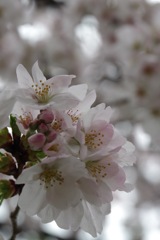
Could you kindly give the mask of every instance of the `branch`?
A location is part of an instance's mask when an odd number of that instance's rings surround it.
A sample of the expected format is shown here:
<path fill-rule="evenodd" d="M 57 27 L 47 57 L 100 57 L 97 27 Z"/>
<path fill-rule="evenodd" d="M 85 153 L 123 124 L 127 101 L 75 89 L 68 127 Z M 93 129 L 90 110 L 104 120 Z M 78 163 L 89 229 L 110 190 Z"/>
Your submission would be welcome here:
<path fill-rule="evenodd" d="M 19 232 L 19 230 L 17 224 L 17 218 L 20 208 L 19 210 L 19 206 L 17 206 L 14 211 L 10 214 L 10 217 L 12 225 L 12 235 L 10 239 L 8 240 L 16 240 L 16 236 Z"/>

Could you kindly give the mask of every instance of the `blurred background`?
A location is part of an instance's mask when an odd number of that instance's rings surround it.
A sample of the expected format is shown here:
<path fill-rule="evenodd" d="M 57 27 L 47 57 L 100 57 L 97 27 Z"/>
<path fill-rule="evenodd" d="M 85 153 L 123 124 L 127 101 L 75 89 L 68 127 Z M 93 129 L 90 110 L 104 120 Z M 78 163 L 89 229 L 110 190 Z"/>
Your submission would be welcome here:
<path fill-rule="evenodd" d="M 112 121 L 127 139 L 135 144 L 137 151 L 137 163 L 128 174 L 129 179 L 136 186 L 131 193 L 115 192 L 111 214 L 107 216 L 103 233 L 96 240 L 160 240 L 160 234 L 160 4 L 158 0 L 55 0 L 0 0 L 0 92 L 6 87 L 11 87 L 16 81 L 16 67 L 20 62 L 30 71 L 33 64 L 37 60 L 47 78 L 59 74 L 75 74 L 77 77 L 72 84 L 87 83 L 90 89 L 96 89 L 97 95 L 97 103 L 104 102 L 115 109 Z M 32 218 L 27 217 L 20 213 L 18 221 L 22 233 L 17 236 L 17 240 L 93 240 L 91 236 L 82 231 L 72 232 L 59 229 L 54 222 L 42 225 L 36 217 Z M 7 240 L 11 234 L 11 229 L 9 217 L 11 210 L 15 208 L 16 197 L 9 201 L 4 201 L 0 209 L 0 234 Z"/>

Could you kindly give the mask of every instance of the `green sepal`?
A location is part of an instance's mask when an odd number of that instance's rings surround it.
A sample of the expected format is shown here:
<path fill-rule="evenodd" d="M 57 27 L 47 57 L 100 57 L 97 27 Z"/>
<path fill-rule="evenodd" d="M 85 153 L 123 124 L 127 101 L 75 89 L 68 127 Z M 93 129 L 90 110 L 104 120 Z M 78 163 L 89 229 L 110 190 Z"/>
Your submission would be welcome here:
<path fill-rule="evenodd" d="M 42 159 L 46 157 L 46 154 L 42 151 L 38 151 L 37 153 L 36 151 L 36 156 L 38 159 Z"/>
<path fill-rule="evenodd" d="M 7 162 L 8 159 L 6 155 L 1 153 L 0 151 L 0 171 L 1 173 L 1 169 L 2 169 L 8 166 L 8 160 Z"/>
<path fill-rule="evenodd" d="M 21 142 L 26 152 L 27 160 L 26 162 L 30 162 L 30 165 L 37 163 L 41 160 L 40 159 L 44 158 L 46 155 L 41 151 L 34 151 L 30 149 L 30 146 L 29 146 L 27 137 L 23 135 L 21 138 Z"/>
<path fill-rule="evenodd" d="M 15 117 L 12 115 L 10 115 L 10 125 L 12 129 L 12 132 L 14 137 L 20 137 L 21 135 L 21 133 L 17 125 L 16 121 L 16 117 Z"/>
<path fill-rule="evenodd" d="M 34 129 L 29 129 L 26 135 L 27 139 L 28 138 L 36 133 Z"/>
<path fill-rule="evenodd" d="M 3 146 L 8 144 L 12 142 L 12 137 L 8 130 L 7 126 L 6 128 L 1 129 L 0 132 L 0 148 L 3 148 Z"/>
<path fill-rule="evenodd" d="M 16 164 L 13 158 L 10 154 L 6 153 L 4 154 L 0 152 L 0 173 L 2 173 L 8 175 L 12 175 L 13 173 L 16 169 Z"/>
<path fill-rule="evenodd" d="M 0 206 L 5 198 L 6 199 L 7 199 L 11 197 L 15 194 L 16 190 L 15 188 L 15 184 L 13 180 L 6 180 L 0 179 Z"/>

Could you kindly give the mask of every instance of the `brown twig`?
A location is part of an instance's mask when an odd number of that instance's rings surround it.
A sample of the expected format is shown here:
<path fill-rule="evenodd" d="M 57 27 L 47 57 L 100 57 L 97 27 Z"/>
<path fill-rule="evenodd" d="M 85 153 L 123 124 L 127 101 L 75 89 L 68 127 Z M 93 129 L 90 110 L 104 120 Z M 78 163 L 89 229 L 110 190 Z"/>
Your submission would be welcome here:
<path fill-rule="evenodd" d="M 20 208 L 19 210 L 19 206 L 18 205 L 12 213 L 11 213 L 10 217 L 12 225 L 12 235 L 10 239 L 8 240 L 16 240 L 16 236 L 19 232 L 19 230 L 17 224 L 17 218 Z"/>

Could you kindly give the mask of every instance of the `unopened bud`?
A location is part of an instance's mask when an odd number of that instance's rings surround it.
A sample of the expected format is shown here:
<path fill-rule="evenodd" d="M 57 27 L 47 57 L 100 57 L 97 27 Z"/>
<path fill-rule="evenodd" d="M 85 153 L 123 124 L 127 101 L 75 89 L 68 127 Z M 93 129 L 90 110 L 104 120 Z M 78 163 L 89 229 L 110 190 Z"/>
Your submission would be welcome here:
<path fill-rule="evenodd" d="M 47 142 L 51 142 L 56 139 L 57 135 L 56 131 L 52 130 L 48 135 L 47 138 Z"/>
<path fill-rule="evenodd" d="M 54 115 L 52 111 L 48 109 L 44 109 L 46 110 L 41 110 L 41 112 L 38 117 L 38 119 L 44 120 L 45 123 L 48 124 L 52 122 L 54 118 Z"/>
<path fill-rule="evenodd" d="M 40 133 L 37 133 L 33 135 L 28 138 L 28 142 L 32 150 L 36 150 L 34 151 L 41 149 L 43 146 L 46 140 L 46 138 L 44 134 Z"/>
<path fill-rule="evenodd" d="M 32 130 L 30 131 L 35 131 L 37 129 L 39 122 L 37 119 L 33 121 L 29 124 L 29 128 Z"/>
<path fill-rule="evenodd" d="M 49 130 L 48 126 L 44 123 L 40 123 L 38 127 L 38 131 L 42 133 L 45 133 L 49 131 Z"/>

